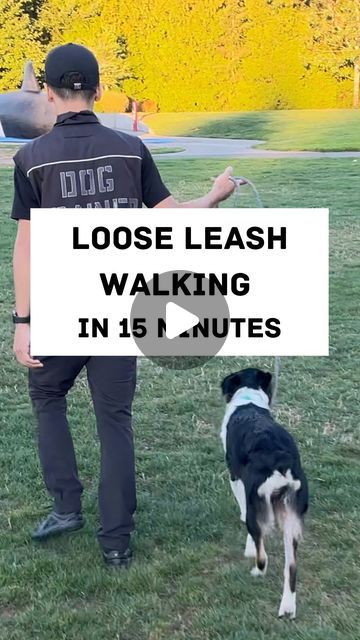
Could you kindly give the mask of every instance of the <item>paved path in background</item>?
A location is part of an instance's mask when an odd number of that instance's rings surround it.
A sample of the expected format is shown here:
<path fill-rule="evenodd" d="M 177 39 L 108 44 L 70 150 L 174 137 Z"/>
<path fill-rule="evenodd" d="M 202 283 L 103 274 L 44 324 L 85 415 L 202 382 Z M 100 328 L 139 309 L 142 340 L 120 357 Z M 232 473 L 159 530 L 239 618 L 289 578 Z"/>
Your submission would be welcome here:
<path fill-rule="evenodd" d="M 165 137 L 146 135 L 141 137 L 149 148 L 165 147 L 169 148 L 182 147 L 184 151 L 176 153 L 155 155 L 157 161 L 187 158 L 236 158 L 259 159 L 286 159 L 299 158 L 303 159 L 346 158 L 360 159 L 360 151 L 321 152 L 309 151 L 275 151 L 267 150 L 255 146 L 263 142 L 258 140 L 240 140 L 216 138 L 172 137 Z M 13 166 L 12 158 L 19 145 L 0 145 L 0 166 Z"/>
<path fill-rule="evenodd" d="M 273 159 L 292 158 L 314 159 L 327 158 L 360 158 L 360 151 L 346 152 L 348 151 L 338 152 L 294 151 L 273 151 L 254 147 L 263 141 L 257 140 L 240 140 L 216 138 L 170 137 L 143 136 L 142 140 L 148 145 L 150 149 L 156 149 L 157 145 L 167 147 L 181 147 L 185 150 L 178 153 L 157 155 L 155 159 L 196 158 L 230 157 L 235 158 L 264 159 L 269 158 Z"/>

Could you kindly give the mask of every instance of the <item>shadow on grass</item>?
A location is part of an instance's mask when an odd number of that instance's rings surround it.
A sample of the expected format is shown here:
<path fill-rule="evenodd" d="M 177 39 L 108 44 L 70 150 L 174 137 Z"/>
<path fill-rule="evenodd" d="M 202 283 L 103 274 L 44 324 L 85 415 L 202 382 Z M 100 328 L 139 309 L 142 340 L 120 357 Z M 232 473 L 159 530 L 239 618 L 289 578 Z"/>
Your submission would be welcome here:
<path fill-rule="evenodd" d="M 274 121 L 271 113 L 267 112 L 247 112 L 225 117 L 219 113 L 219 119 L 214 119 L 202 125 L 197 126 L 196 130 L 189 132 L 189 135 L 194 135 L 203 137 L 255 139 L 267 141 L 274 134 Z"/>

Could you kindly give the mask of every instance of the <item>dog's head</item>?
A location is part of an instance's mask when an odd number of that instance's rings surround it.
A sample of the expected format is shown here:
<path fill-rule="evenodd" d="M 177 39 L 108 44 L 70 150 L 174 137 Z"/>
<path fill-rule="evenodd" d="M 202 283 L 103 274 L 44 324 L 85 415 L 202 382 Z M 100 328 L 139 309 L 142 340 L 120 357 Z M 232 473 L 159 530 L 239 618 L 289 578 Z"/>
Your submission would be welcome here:
<path fill-rule="evenodd" d="M 248 368 L 231 374 L 224 378 L 222 385 L 222 391 L 227 403 L 231 400 L 235 392 L 241 388 L 245 387 L 253 389 L 261 389 L 268 397 L 271 402 L 272 388 L 272 375 L 269 373 L 256 368 Z"/>

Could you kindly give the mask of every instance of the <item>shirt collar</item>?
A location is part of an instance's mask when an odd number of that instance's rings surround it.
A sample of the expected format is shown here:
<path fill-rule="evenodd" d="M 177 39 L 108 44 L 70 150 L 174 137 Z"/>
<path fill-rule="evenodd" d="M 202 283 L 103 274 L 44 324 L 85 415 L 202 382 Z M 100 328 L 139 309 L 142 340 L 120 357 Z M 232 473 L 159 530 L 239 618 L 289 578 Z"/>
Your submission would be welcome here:
<path fill-rule="evenodd" d="M 68 112 L 58 115 L 55 126 L 60 125 L 77 124 L 81 124 L 98 123 L 99 121 L 97 117 L 93 111 L 88 110 L 84 110 L 79 112 Z"/>

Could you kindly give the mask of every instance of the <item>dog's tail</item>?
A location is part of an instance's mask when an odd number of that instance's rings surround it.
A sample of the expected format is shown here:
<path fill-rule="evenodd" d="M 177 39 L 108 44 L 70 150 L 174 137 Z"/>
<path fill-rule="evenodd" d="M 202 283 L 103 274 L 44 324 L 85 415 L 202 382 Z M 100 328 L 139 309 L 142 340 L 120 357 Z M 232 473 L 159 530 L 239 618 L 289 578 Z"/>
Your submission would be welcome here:
<path fill-rule="evenodd" d="M 276 469 L 258 488 L 257 492 L 259 497 L 264 499 L 267 506 L 267 524 L 271 529 L 274 525 L 276 520 L 279 526 L 283 529 L 286 517 L 289 510 L 286 506 L 290 506 L 291 500 L 291 495 L 294 496 L 297 491 L 301 488 L 301 481 L 298 479 L 294 479 L 290 469 L 288 469 L 285 474 L 281 473 Z"/>

